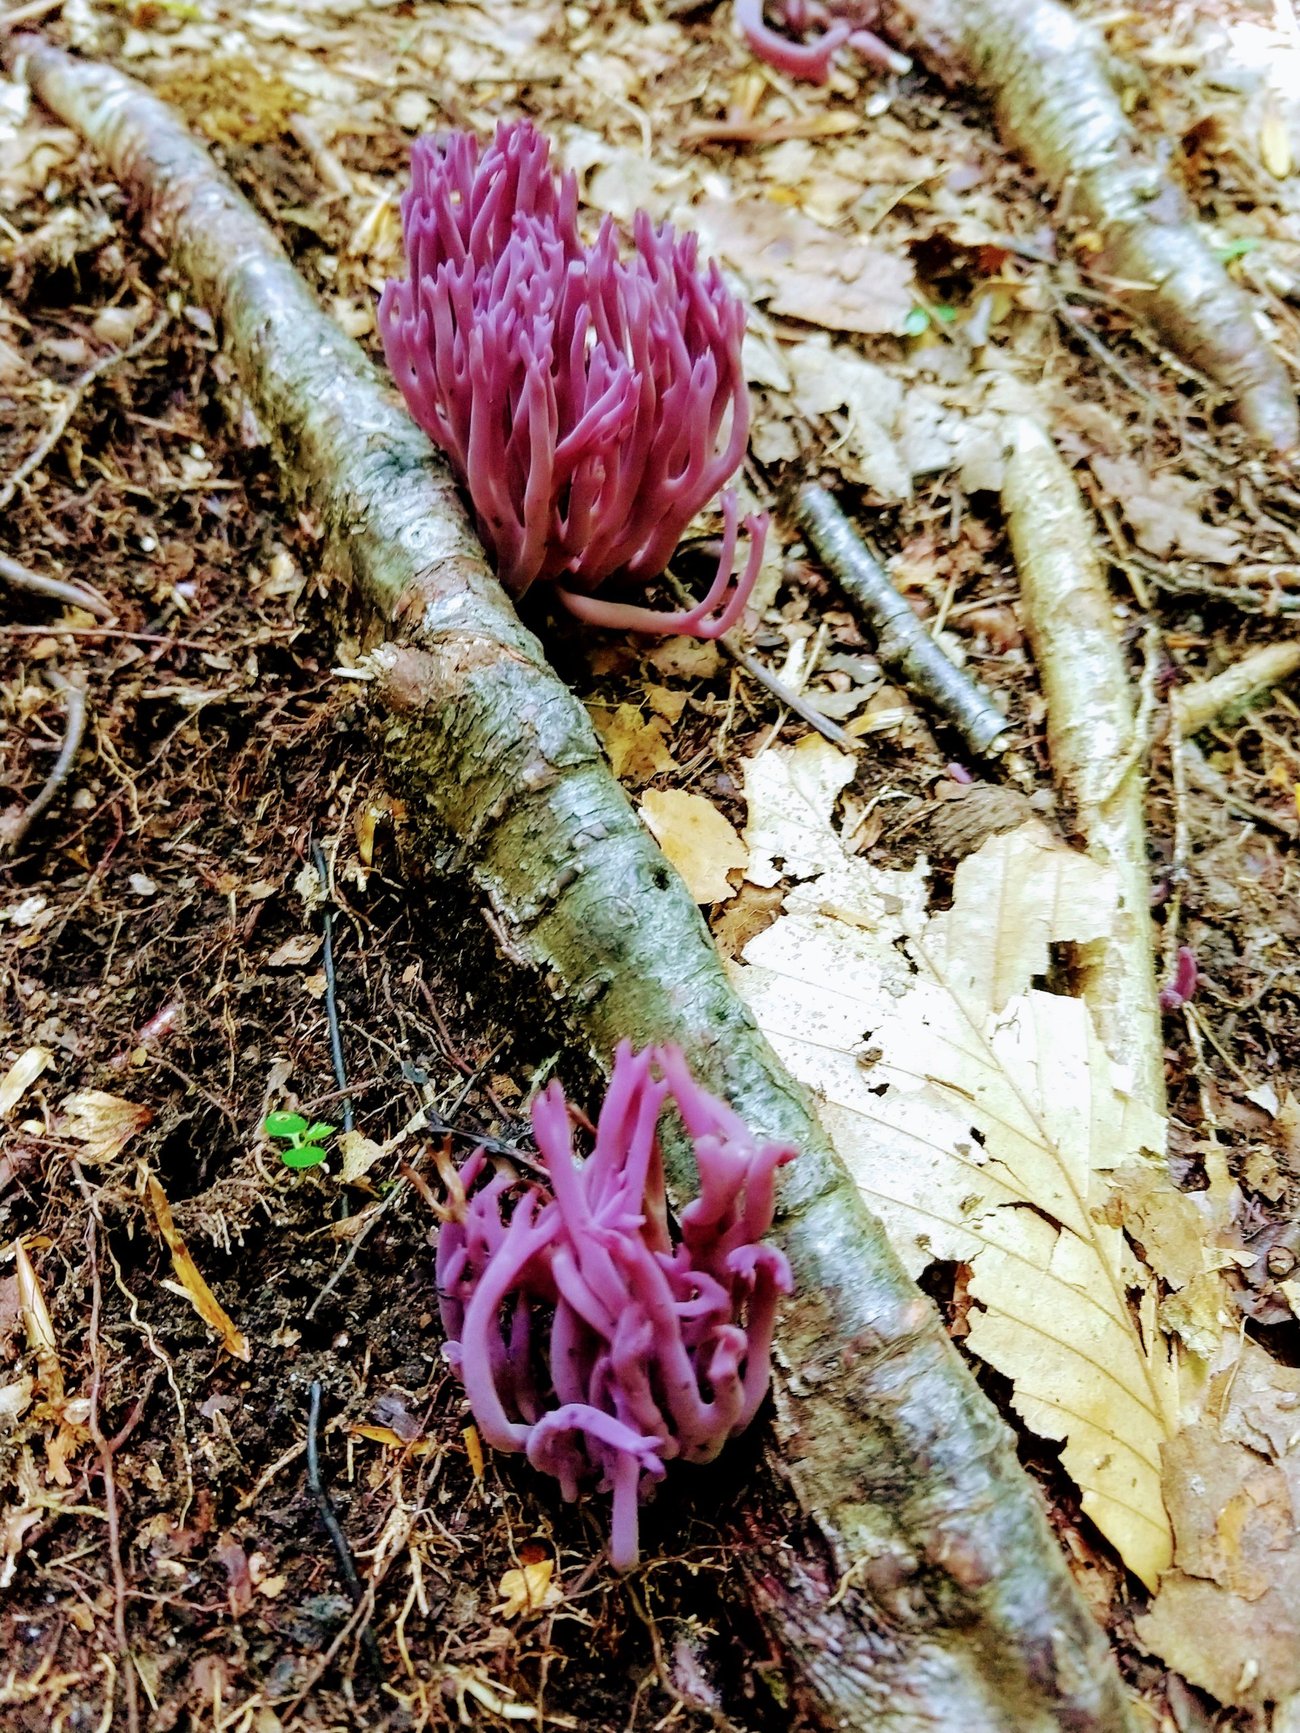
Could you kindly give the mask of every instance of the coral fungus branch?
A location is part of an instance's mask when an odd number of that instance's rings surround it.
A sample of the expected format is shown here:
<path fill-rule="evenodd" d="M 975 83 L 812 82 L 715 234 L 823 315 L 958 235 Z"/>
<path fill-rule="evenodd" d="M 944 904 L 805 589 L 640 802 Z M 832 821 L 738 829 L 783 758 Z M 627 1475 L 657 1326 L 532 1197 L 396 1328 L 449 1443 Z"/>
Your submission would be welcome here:
<path fill-rule="evenodd" d="M 501 124 L 485 152 L 467 133 L 416 141 L 410 188 L 401 202 L 410 275 L 385 285 L 378 321 L 387 357 L 413 417 L 446 454 L 466 491 L 503 585 L 518 598 L 537 580 L 556 579 L 572 612 L 597 624 L 713 637 L 737 619 L 757 574 L 766 519 L 747 520 L 756 545 L 719 620 L 712 616 L 730 585 L 736 538 L 734 499 L 728 510 L 726 554 L 706 604 L 675 615 L 589 600 L 590 593 L 617 575 L 641 583 L 661 574 L 687 525 L 739 466 L 748 434 L 749 404 L 741 357 L 745 309 L 726 289 L 716 263 L 697 270 L 697 239 L 636 213 L 631 256 L 622 256 L 613 222 L 606 217 L 591 247 L 579 235 L 576 178 L 551 171 L 548 142 L 528 121 Z"/>
<path fill-rule="evenodd" d="M 619 1570 L 637 1562 L 637 1503 L 672 1458 L 704 1463 L 752 1421 L 769 1386 L 771 1346 L 778 1296 L 791 1290 L 790 1268 L 783 1252 L 759 1242 L 773 1223 L 775 1170 L 795 1154 L 789 1145 L 753 1138 L 738 1115 L 695 1083 L 680 1052 L 668 1048 L 635 1055 L 625 1042 L 618 1048 L 591 1156 L 576 1166 L 567 1103 L 554 1083 L 533 1104 L 534 1131 L 552 1193 L 534 1187 L 516 1202 L 507 1225 L 502 1212 L 509 1181 L 501 1173 L 489 1178 L 482 1149 L 460 1169 L 458 1189 L 465 1201 L 438 1233 L 437 1273 L 448 1359 L 463 1380 L 480 1433 L 497 1449 L 526 1451 L 531 1464 L 558 1479 L 568 1500 L 592 1480 L 614 1495 L 609 1556 Z M 682 1212 L 679 1242 L 670 1237 L 656 1129 L 661 1107 L 674 1101 L 693 1144 L 701 1194 Z"/>

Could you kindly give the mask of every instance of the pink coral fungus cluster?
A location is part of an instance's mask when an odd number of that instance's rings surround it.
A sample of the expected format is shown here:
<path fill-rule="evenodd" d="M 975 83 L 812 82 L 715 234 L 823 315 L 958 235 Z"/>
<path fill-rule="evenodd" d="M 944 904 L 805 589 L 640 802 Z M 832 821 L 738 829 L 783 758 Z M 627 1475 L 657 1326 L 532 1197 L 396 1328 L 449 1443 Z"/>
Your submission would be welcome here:
<path fill-rule="evenodd" d="M 614 1495 L 609 1558 L 621 1570 L 637 1562 L 639 1498 L 671 1458 L 707 1462 L 752 1420 L 769 1386 L 772 1333 L 778 1296 L 791 1288 L 785 1255 L 761 1240 L 773 1220 L 775 1170 L 795 1153 L 784 1145 L 756 1140 L 733 1110 L 695 1083 L 679 1051 L 662 1047 L 634 1055 L 626 1042 L 619 1047 L 590 1156 L 576 1161 L 570 1113 L 562 1089 L 554 1083 L 533 1102 L 533 1126 L 551 1190 L 533 1184 L 505 1208 L 515 1182 L 477 1150 L 459 1171 L 460 1192 L 437 1240 L 437 1278 L 449 1361 L 463 1381 L 480 1435 L 495 1449 L 526 1453 L 533 1466 L 557 1478 L 567 1500 L 593 1482 Z M 694 1145 L 700 1194 L 681 1211 L 679 1239 L 670 1234 L 656 1129 L 663 1103 L 670 1096 Z"/>
<path fill-rule="evenodd" d="M 749 44 L 760 57 L 790 76 L 825 84 L 837 54 L 844 49 L 854 50 L 867 62 L 897 73 L 910 71 L 911 61 L 890 47 L 869 26 L 875 22 L 877 7 L 873 0 L 775 0 L 772 10 L 780 28 L 776 30 L 766 22 L 764 0 L 736 0 L 736 18 Z"/>
<path fill-rule="evenodd" d="M 737 621 L 757 577 L 767 517 L 745 520 L 752 539 L 747 564 L 733 581 L 739 515 L 733 492 L 723 495 L 724 539 L 716 580 L 699 605 L 669 614 L 593 596 L 612 577 L 645 583 L 662 573 L 687 525 L 741 464 L 748 434 L 749 408 L 741 357 L 745 310 L 727 290 L 716 265 L 697 269 L 697 239 L 636 213 L 631 255 L 624 256 L 608 216 L 590 247 L 579 236 L 576 177 L 552 172 L 547 139 L 525 120 L 501 124 L 486 151 L 465 132 L 419 139 L 412 150 L 412 183 L 401 203 L 409 277 L 386 283 L 378 321 L 388 361 L 414 418 L 448 457 L 470 498 L 482 538 L 494 557 L 501 582 L 518 598 L 537 580 L 554 580 L 567 607 L 588 623 L 714 637 Z"/>

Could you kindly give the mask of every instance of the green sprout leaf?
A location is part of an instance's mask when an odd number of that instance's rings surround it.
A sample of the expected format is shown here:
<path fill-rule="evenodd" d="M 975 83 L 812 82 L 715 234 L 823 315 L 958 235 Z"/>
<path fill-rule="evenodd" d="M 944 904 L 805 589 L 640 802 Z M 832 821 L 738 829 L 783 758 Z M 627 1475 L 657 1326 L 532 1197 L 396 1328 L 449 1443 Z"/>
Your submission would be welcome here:
<path fill-rule="evenodd" d="M 317 1143 L 322 1142 L 334 1133 L 336 1129 L 334 1125 L 322 1122 L 314 1122 L 302 1132 L 302 1141 L 309 1143 Z"/>
<path fill-rule="evenodd" d="M 930 316 L 924 308 L 917 306 L 911 309 L 904 320 L 904 333 L 910 337 L 919 337 L 929 328 Z"/>
<path fill-rule="evenodd" d="M 948 304 L 940 304 L 934 310 L 934 318 L 941 324 L 951 324 L 958 318 L 958 309 Z"/>
<path fill-rule="evenodd" d="M 308 1130 L 308 1121 L 298 1113 L 275 1111 L 267 1115 L 263 1124 L 263 1131 L 267 1137 L 297 1139 Z"/>
<path fill-rule="evenodd" d="M 284 1165 L 295 1170 L 307 1169 L 323 1164 L 327 1153 L 319 1144 L 301 1144 L 284 1149 L 280 1153 L 280 1158 Z"/>
<path fill-rule="evenodd" d="M 1255 251 L 1261 244 L 1259 237 L 1241 237 L 1215 250 L 1219 262 L 1226 263 Z"/>

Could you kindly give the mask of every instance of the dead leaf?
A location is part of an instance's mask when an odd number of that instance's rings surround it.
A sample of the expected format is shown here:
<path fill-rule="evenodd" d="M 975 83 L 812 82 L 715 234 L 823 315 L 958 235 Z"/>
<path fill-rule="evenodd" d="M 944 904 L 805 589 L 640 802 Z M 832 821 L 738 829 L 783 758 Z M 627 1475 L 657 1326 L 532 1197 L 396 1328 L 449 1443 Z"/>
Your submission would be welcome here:
<path fill-rule="evenodd" d="M 838 839 L 829 830 L 829 818 L 836 798 L 855 773 L 854 760 L 815 735 L 794 748 L 769 750 L 745 763 L 744 791 L 749 813 L 743 839 L 751 854 L 745 877 L 756 885 L 773 887 L 783 877 L 804 877 L 824 869 L 827 863 L 826 838 L 829 833 L 839 853 Z"/>
<path fill-rule="evenodd" d="M 563 1597 L 553 1581 L 554 1560 L 546 1557 L 526 1564 L 520 1569 L 510 1569 L 503 1574 L 498 1591 L 501 1600 L 492 1610 L 505 1622 L 525 1614 L 536 1614 L 560 1602 Z"/>
<path fill-rule="evenodd" d="M 643 798 L 638 811 L 661 849 L 683 878 L 695 903 L 708 906 L 731 898 L 737 889 L 728 881 L 728 872 L 745 869 L 750 853 L 727 818 L 703 796 L 680 790 L 651 790 Z"/>
<path fill-rule="evenodd" d="M 108 1162 L 119 1156 L 134 1136 L 152 1121 L 152 1109 L 105 1092 L 91 1089 L 76 1092 L 64 1099 L 60 1108 L 63 1119 L 62 1132 L 83 1145 L 81 1159 L 90 1165 Z"/>
<path fill-rule="evenodd" d="M 636 705 L 621 704 L 611 713 L 603 707 L 591 706 L 592 720 L 608 754 L 615 776 L 635 787 L 643 785 L 655 776 L 678 768 L 667 745 L 668 725 L 661 716 L 644 717 Z"/>
<path fill-rule="evenodd" d="M 1176 1373 L 1155 1328 L 1155 1289 L 1119 1230 L 1103 1219 L 1104 1171 L 1163 1148 L 1163 1123 L 1124 1091 L 1082 1001 L 1030 987 L 1063 935 L 1086 942 L 1117 916 L 1109 871 L 1058 845 L 1038 823 L 991 838 L 958 866 L 950 909 L 928 913 L 925 862 L 907 872 L 882 870 L 846 855 L 826 820 L 802 835 L 801 872 L 822 871 L 787 894 L 785 915 L 747 946 L 736 982 L 783 1061 L 820 1096 L 826 1129 L 913 1275 L 938 1257 L 970 1264 L 967 1347 L 1013 1380 L 1015 1409 L 1034 1431 L 1063 1441 L 1062 1463 L 1083 1492 L 1083 1508 L 1142 1580 L 1153 1587 L 1170 1559 L 1171 1535 L 1161 1502 L 1160 1446 L 1177 1425 Z M 1129 1307 L 1132 1292 L 1141 1294 L 1142 1334 Z"/>
<path fill-rule="evenodd" d="M 6 1115 L 13 1110 L 27 1090 L 53 1061 L 53 1054 L 43 1047 L 33 1046 L 25 1050 L 11 1065 L 0 1083 L 0 1116 Z"/>
<path fill-rule="evenodd" d="M 23 1242 L 20 1238 L 15 1244 L 15 1268 L 18 1285 L 18 1297 L 29 1346 L 36 1358 L 42 1388 L 51 1407 L 57 1409 L 62 1405 L 64 1398 L 64 1383 L 55 1331 L 39 1282 Z"/>
<path fill-rule="evenodd" d="M 1160 558 L 1175 553 L 1214 564 L 1230 564 L 1244 556 L 1241 541 L 1235 532 L 1206 522 L 1199 488 L 1186 478 L 1173 475 L 1149 476 L 1135 460 L 1094 455 L 1089 461 L 1098 481 L 1119 507 L 1139 547 Z"/>
<path fill-rule="evenodd" d="M 46 1502 L 31 1448 L 24 1446 L 19 1455 L 16 1468 L 10 1475 L 10 1484 L 15 1495 L 12 1502 L 0 1512 L 0 1590 L 7 1588 L 12 1581 L 26 1534 L 41 1519 Z"/>
<path fill-rule="evenodd" d="M 31 1404 L 35 1387 L 33 1378 L 27 1373 L 17 1379 L 0 1386 L 0 1437 L 12 1430 Z"/>
<path fill-rule="evenodd" d="M 301 967 L 314 957 L 322 942 L 321 935 L 306 933 L 285 940 L 266 958 L 269 967 Z"/>
<path fill-rule="evenodd" d="M 148 1193 L 160 1233 L 169 1251 L 177 1283 L 164 1282 L 164 1286 L 188 1299 L 198 1314 L 219 1339 L 226 1350 L 236 1358 L 246 1362 L 252 1357 L 248 1342 L 229 1317 L 198 1270 L 173 1219 L 170 1205 L 161 1186 L 153 1175 L 149 1173 L 147 1183 Z"/>
<path fill-rule="evenodd" d="M 1291 172 L 1293 167 L 1287 119 L 1275 101 L 1266 98 L 1260 125 L 1259 140 L 1261 162 L 1269 173 L 1277 179 L 1285 179 Z"/>
<path fill-rule="evenodd" d="M 1176 1536 L 1176 1569 L 1165 1577 L 1151 1610 L 1136 1620 L 1141 1643 L 1223 1704 L 1256 1706 L 1300 1693 L 1300 1370 L 1277 1365 L 1257 1344 L 1245 1337 L 1238 1360 L 1216 1373 L 1206 1411 L 1223 1414 L 1218 1424 L 1192 1426 L 1166 1447 L 1166 1497 Z"/>
<path fill-rule="evenodd" d="M 391 1427 L 369 1424 L 359 1424 L 348 1428 L 351 1436 L 363 1438 L 389 1448 L 405 1452 L 414 1456 L 423 1456 L 432 1453 L 437 1447 L 435 1441 L 427 1439 L 413 1441 L 404 1439 Z"/>
<path fill-rule="evenodd" d="M 751 199 L 707 199 L 693 206 L 690 215 L 710 251 L 722 256 L 746 278 L 754 298 L 767 301 L 771 311 L 830 329 L 864 334 L 902 335 L 914 304 L 912 261 L 866 240 L 838 233 L 778 203 Z"/>
<path fill-rule="evenodd" d="M 337 1141 L 337 1148 L 342 1157 L 340 1180 L 342 1184 L 355 1185 L 363 1183 L 371 1167 L 384 1156 L 386 1148 L 354 1130 L 341 1132 Z"/>
<path fill-rule="evenodd" d="M 911 498 L 911 471 L 897 443 L 896 431 L 903 400 L 903 386 L 894 376 L 845 345 L 816 337 L 787 349 L 785 356 L 791 377 L 790 394 L 794 407 L 804 416 L 826 418 L 834 429 L 833 454 L 841 473 L 871 489 L 888 501 Z"/>

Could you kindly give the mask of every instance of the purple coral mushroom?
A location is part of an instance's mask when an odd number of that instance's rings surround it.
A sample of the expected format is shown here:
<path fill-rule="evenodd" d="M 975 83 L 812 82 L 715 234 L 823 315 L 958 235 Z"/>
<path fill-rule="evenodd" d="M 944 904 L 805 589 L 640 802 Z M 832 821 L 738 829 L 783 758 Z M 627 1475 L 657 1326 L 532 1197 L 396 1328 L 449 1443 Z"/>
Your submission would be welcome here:
<path fill-rule="evenodd" d="M 893 49 L 869 28 L 879 10 L 872 0 L 778 0 L 772 8 L 782 29 L 776 30 L 766 23 L 764 0 L 736 0 L 736 18 L 754 53 L 790 76 L 825 84 L 838 51 L 846 47 L 856 50 L 864 60 L 898 74 L 911 70 L 911 60 Z M 822 32 L 808 41 L 795 40 L 811 29 Z"/>
<path fill-rule="evenodd" d="M 687 525 L 740 465 L 748 436 L 749 404 L 741 357 L 745 309 L 727 290 L 716 264 L 697 270 L 697 238 L 635 214 L 632 255 L 622 256 L 613 222 L 606 216 L 591 247 L 578 234 L 576 177 L 551 170 L 549 141 L 526 120 L 502 123 L 486 151 L 466 132 L 417 139 L 402 212 L 409 277 L 385 284 L 378 320 L 386 355 L 414 419 L 446 454 L 469 495 L 479 529 L 508 591 L 518 598 L 537 580 L 554 580 L 567 607 L 595 625 L 716 637 L 738 620 L 757 577 L 768 520 L 765 513 L 745 520 L 752 542 L 744 570 L 733 580 L 738 515 L 734 493 L 723 494 L 724 541 L 716 579 L 698 606 L 668 614 L 593 596 L 611 576 L 645 583 L 662 573 Z"/>
<path fill-rule="evenodd" d="M 526 1453 L 533 1466 L 559 1479 L 566 1500 L 592 1481 L 613 1494 L 609 1559 L 620 1570 L 636 1564 L 639 1498 L 673 1458 L 705 1463 L 752 1420 L 769 1386 L 771 1343 L 778 1297 L 792 1288 L 787 1258 L 761 1239 L 773 1221 L 775 1170 L 795 1154 L 787 1145 L 755 1139 L 735 1112 L 695 1083 L 680 1052 L 665 1046 L 635 1054 L 627 1042 L 619 1046 L 591 1153 L 581 1165 L 575 1159 L 571 1118 L 563 1090 L 553 1083 L 532 1104 L 533 1130 L 552 1191 L 533 1184 L 505 1211 L 512 1176 L 491 1170 L 481 1148 L 459 1169 L 460 1195 L 438 1236 L 437 1279 L 448 1360 L 464 1384 L 479 1433 L 495 1449 Z M 678 1239 L 670 1233 L 656 1128 L 664 1100 L 671 1097 L 694 1146 L 700 1194 L 681 1211 Z"/>

